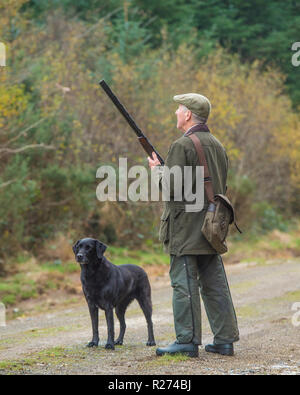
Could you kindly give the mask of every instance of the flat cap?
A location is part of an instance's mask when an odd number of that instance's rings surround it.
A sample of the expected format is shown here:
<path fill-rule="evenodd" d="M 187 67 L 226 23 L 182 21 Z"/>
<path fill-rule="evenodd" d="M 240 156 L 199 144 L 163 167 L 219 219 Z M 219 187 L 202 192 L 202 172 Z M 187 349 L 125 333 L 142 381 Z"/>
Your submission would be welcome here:
<path fill-rule="evenodd" d="M 185 106 L 193 113 L 197 115 L 202 118 L 206 121 L 210 113 L 211 107 L 210 101 L 204 96 L 199 94 L 193 93 L 186 93 L 188 94 L 183 94 L 174 96 L 173 99 L 176 102 Z"/>

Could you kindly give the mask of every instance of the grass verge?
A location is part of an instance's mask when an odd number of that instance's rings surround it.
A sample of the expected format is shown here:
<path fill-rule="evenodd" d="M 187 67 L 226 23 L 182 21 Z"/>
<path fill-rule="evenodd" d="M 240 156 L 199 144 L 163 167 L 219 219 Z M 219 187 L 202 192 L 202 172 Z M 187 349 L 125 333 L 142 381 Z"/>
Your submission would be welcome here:
<path fill-rule="evenodd" d="M 53 260 L 48 250 L 47 260 L 40 262 L 35 258 L 25 254 L 17 257 L 8 265 L 12 268 L 5 277 L 0 277 L 0 300 L 6 307 L 11 308 L 27 300 L 35 300 L 57 291 L 72 295 L 69 300 L 74 302 L 73 296 L 82 295 L 79 277 L 80 268 L 76 262 L 70 258 L 73 254 L 68 240 L 60 241 L 60 248 L 65 254 L 60 257 L 57 253 L 57 249 L 53 248 Z M 239 263 L 254 260 L 259 263 L 264 263 L 269 259 L 282 259 L 300 257 L 300 224 L 288 233 L 275 230 L 262 236 L 244 235 L 238 240 L 229 239 L 229 252 L 223 256 L 225 264 Z M 123 247 L 109 246 L 106 253 L 107 258 L 115 264 L 119 265 L 128 263 L 144 267 L 151 276 L 159 275 L 167 270 L 169 263 L 169 256 L 163 252 L 159 245 L 153 245 L 152 247 L 141 250 L 134 250 Z M 69 260 L 62 258 L 68 256 L 66 250 L 70 253 Z M 8 318 L 14 318 L 17 313 Z M 246 287 L 252 284 L 245 284 Z"/>

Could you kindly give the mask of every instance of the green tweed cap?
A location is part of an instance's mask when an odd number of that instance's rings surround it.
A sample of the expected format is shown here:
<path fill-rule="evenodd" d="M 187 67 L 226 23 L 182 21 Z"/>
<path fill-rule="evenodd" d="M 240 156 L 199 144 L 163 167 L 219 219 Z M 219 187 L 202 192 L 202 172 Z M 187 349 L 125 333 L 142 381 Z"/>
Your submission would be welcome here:
<path fill-rule="evenodd" d="M 174 101 L 185 106 L 186 107 L 193 113 L 204 119 L 206 121 L 210 113 L 211 107 L 210 101 L 204 96 L 199 94 L 193 93 L 186 93 L 188 94 L 175 95 L 173 98 Z"/>

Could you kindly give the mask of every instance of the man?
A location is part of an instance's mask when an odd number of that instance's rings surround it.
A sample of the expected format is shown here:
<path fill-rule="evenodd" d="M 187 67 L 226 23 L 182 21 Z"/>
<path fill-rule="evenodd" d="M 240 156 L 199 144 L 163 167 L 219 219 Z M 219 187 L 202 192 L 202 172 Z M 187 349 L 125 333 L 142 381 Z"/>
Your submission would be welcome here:
<path fill-rule="evenodd" d="M 227 355 L 234 355 L 233 342 L 240 340 L 236 317 L 221 257 L 203 236 L 201 229 L 208 205 L 208 198 L 204 195 L 204 206 L 202 211 L 187 212 L 185 208 L 188 201 L 174 199 L 176 183 L 169 183 L 170 195 L 169 201 L 165 201 L 165 207 L 162 215 L 159 234 L 165 251 L 170 254 L 170 277 L 173 290 L 173 308 L 176 342 L 166 347 L 156 349 L 156 355 L 183 353 L 192 357 L 198 357 L 198 347 L 201 343 L 201 317 L 199 288 L 214 338 L 213 344 L 206 345 L 205 351 Z M 184 134 L 170 146 L 165 164 L 170 169 L 174 166 L 178 166 L 183 170 L 185 166 L 190 166 L 194 169 L 201 165 L 192 140 L 188 137 L 192 132 L 199 138 L 203 147 L 213 186 L 214 194 L 225 194 L 228 163 L 227 155 L 223 146 L 210 132 L 206 124 L 211 108 L 209 100 L 204 96 L 198 94 L 191 93 L 174 96 L 173 100 L 179 104 L 176 114 L 177 120 L 177 126 Z M 161 183 L 164 179 L 164 172 L 157 157 L 153 153 L 153 159 L 147 158 L 152 171 L 157 171 Z M 193 171 L 192 182 L 195 191 L 196 176 Z"/>

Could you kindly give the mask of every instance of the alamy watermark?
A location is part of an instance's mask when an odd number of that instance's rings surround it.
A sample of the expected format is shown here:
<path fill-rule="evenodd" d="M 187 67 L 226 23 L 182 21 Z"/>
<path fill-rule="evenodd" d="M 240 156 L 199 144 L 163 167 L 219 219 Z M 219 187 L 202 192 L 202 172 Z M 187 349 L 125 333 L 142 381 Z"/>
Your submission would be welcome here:
<path fill-rule="evenodd" d="M 5 306 L 1 301 L 0 304 L 0 327 L 5 327 L 6 325 L 6 310 Z"/>
<path fill-rule="evenodd" d="M 292 319 L 292 325 L 296 327 L 300 326 L 300 302 L 294 302 L 291 308 L 292 310 L 293 311 L 297 311 L 293 314 Z"/>
<path fill-rule="evenodd" d="M 6 66 L 6 47 L 4 43 L 0 42 L 0 67 L 2 67 Z"/>
<path fill-rule="evenodd" d="M 300 64 L 300 42 L 294 42 L 291 47 L 292 51 L 297 51 L 292 55 L 291 62 L 294 67 L 298 67 Z"/>
<path fill-rule="evenodd" d="M 132 166 L 129 170 L 127 164 L 127 158 L 119 158 L 119 164 L 118 171 L 112 166 L 107 165 L 99 167 L 96 174 L 97 179 L 107 177 L 98 184 L 96 191 L 96 196 L 99 201 L 131 201 L 135 202 L 140 201 L 159 201 L 161 192 L 163 201 L 185 202 L 185 212 L 193 212 L 202 211 L 204 204 L 204 166 L 186 166 L 182 167 L 174 165 L 171 169 L 167 166 L 157 166 L 151 171 L 150 180 L 150 191 L 149 188 L 149 170 L 144 166 L 140 165 Z M 135 179 L 129 186 L 128 179 Z"/>

